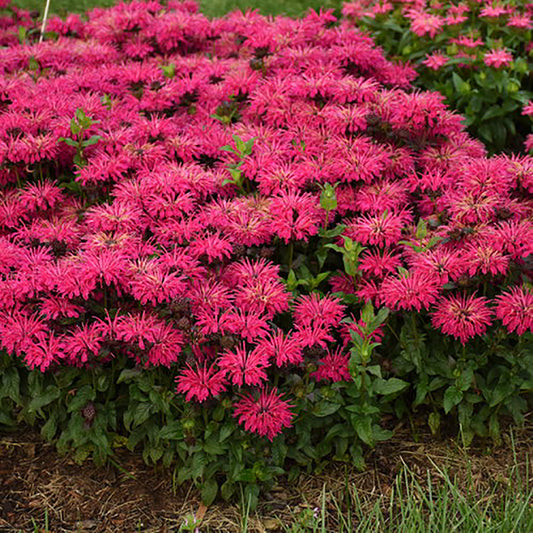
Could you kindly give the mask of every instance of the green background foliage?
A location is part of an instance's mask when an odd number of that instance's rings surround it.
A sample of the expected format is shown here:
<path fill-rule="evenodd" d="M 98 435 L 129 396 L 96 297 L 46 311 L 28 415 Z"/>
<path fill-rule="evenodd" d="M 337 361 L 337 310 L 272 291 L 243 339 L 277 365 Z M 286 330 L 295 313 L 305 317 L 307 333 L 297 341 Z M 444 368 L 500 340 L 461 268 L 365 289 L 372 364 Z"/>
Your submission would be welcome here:
<path fill-rule="evenodd" d="M 287 1 L 265 0 L 199 0 L 202 12 L 209 16 L 215 17 L 236 9 L 246 10 L 250 8 L 258 9 L 264 14 L 285 14 L 291 16 L 300 16 L 310 8 L 318 9 L 323 6 L 329 8 L 339 8 L 342 4 L 342 0 L 291 0 Z M 112 0 L 51 0 L 51 11 L 58 14 L 69 12 L 83 12 L 94 7 L 106 7 L 117 3 Z M 29 10 L 44 10 L 45 0 L 15 0 L 14 4 Z"/>

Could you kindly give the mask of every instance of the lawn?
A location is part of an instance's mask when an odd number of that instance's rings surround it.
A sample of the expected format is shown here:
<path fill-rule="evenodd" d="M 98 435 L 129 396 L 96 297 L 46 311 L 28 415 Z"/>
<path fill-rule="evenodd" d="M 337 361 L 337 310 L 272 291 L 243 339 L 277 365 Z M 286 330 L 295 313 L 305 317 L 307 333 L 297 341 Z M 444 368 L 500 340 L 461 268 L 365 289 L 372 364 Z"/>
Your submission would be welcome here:
<path fill-rule="evenodd" d="M 278 15 L 283 14 L 290 16 L 302 16 L 309 8 L 318 9 L 323 6 L 338 9 L 342 3 L 340 0 L 293 0 L 285 1 L 263 0 L 200 0 L 201 10 L 210 17 L 217 17 L 236 9 L 245 10 L 249 8 L 258 9 L 264 14 Z M 83 12 L 95 7 L 106 7 L 114 4 L 113 0 L 51 0 L 50 9 L 53 13 L 61 14 L 71 12 Z M 15 0 L 13 3 L 25 9 L 44 11 L 45 2 L 37 0 Z"/>

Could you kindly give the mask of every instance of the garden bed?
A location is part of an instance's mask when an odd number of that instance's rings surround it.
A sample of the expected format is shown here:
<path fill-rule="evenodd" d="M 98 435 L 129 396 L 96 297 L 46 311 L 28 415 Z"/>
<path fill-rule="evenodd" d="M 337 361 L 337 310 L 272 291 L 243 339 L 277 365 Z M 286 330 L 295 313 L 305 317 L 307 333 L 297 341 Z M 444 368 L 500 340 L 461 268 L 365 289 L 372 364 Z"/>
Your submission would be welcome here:
<path fill-rule="evenodd" d="M 417 442 L 413 442 L 410 431 L 400 430 L 394 440 L 380 445 L 367 457 L 368 468 L 362 473 L 340 465 L 320 475 L 304 475 L 295 483 L 281 482 L 263 498 L 256 511 L 250 513 L 247 531 L 242 526 L 246 514 L 240 506 L 217 503 L 205 508 L 198 491 L 190 485 L 177 487 L 170 470 L 149 468 L 137 455 L 120 449 L 115 459 L 120 466 L 97 467 L 89 462 L 81 465 L 59 455 L 32 430 L 3 436 L 0 447 L 0 532 L 11 533 L 30 530 L 41 533 L 121 533 L 125 531 L 140 531 L 148 533 L 171 533 L 188 530 L 183 527 L 194 516 L 201 532 L 253 533 L 278 532 L 306 533 L 314 531 L 311 518 L 316 513 L 320 527 L 324 507 L 326 528 L 317 531 L 352 533 L 342 523 L 351 519 L 361 533 L 374 532 L 379 521 L 364 525 L 377 504 L 386 520 L 380 531 L 393 531 L 401 509 L 419 510 L 418 519 L 439 521 L 421 500 L 420 488 L 427 489 L 428 474 L 434 487 L 444 486 L 450 495 L 447 524 L 452 527 L 462 518 L 452 516 L 464 504 L 471 505 L 472 517 L 461 517 L 485 531 L 510 531 L 504 524 L 518 526 L 513 531 L 526 531 L 533 526 L 531 480 L 532 432 L 530 428 L 505 437 L 504 445 L 496 448 L 478 447 L 464 450 L 458 442 L 437 440 L 429 434 L 419 434 Z M 391 494 L 397 487 L 398 473 L 407 470 L 412 474 L 418 486 L 412 493 L 396 495 L 393 507 L 399 513 L 391 517 Z M 415 513 L 404 521 L 404 526 L 416 527 L 417 517 Z M 447 487 L 444 473 L 454 480 L 452 488 Z M 353 493 L 358 493 L 360 504 L 354 503 Z M 403 487 L 416 485 L 412 480 Z M 503 514 L 508 512 L 507 523 Z"/>

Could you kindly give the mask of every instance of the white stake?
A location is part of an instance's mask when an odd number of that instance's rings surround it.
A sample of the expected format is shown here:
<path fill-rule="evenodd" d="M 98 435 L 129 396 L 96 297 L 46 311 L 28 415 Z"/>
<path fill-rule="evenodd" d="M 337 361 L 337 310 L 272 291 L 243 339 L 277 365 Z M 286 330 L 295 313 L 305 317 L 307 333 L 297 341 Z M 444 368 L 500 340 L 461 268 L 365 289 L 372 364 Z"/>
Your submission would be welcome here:
<path fill-rule="evenodd" d="M 43 41 L 46 25 L 48 14 L 50 4 L 50 0 L 46 0 L 46 4 L 44 13 L 43 18 L 40 35 L 39 42 Z"/>

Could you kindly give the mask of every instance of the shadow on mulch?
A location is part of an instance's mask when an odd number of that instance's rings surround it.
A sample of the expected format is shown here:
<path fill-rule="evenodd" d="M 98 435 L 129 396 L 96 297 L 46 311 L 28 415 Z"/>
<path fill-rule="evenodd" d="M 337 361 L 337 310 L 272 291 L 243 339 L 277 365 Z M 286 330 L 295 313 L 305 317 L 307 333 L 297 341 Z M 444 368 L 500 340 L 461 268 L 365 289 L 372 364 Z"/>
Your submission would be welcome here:
<path fill-rule="evenodd" d="M 177 533 L 187 516 L 203 517 L 201 531 L 240 532 L 241 514 L 237 505 L 218 502 L 206 509 L 200 501 L 198 492 L 190 485 L 177 487 L 172 483 L 172 469 L 163 470 L 146 466 L 138 455 L 121 450 L 117 458 L 121 468 L 113 466 L 97 467 L 89 461 L 80 466 L 67 457 L 59 456 L 52 445 L 44 443 L 38 433 L 30 428 L 17 433 L 0 435 L 0 533 L 17 532 L 61 533 L 68 532 L 113 533 L 142 532 Z M 404 463 L 417 477 L 422 485 L 426 482 L 428 470 L 438 477 L 441 468 L 460 479 L 466 475 L 480 492 L 498 484 L 507 485 L 510 466 L 517 464 L 524 473 L 533 471 L 526 463 L 531 459 L 533 448 L 533 427 L 515 433 L 512 446 L 509 436 L 504 435 L 504 444 L 494 448 L 462 450 L 454 440 L 437 441 L 428 435 L 421 435 L 417 444 L 400 430 L 394 439 L 369 452 L 366 471 L 358 472 L 345 465 L 328 467 L 327 472 L 310 476 L 302 475 L 299 481 L 292 484 L 281 484 L 263 498 L 257 510 L 248 521 L 248 532 L 280 531 L 282 524 L 289 525 L 297 515 L 306 509 L 320 506 L 326 490 L 329 498 L 341 499 L 347 483 L 353 483 L 362 497 L 371 502 L 390 493 L 397 475 Z"/>

